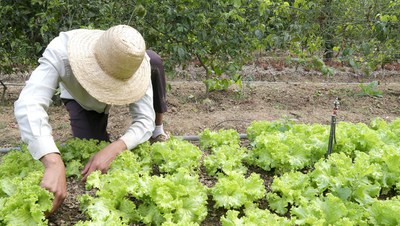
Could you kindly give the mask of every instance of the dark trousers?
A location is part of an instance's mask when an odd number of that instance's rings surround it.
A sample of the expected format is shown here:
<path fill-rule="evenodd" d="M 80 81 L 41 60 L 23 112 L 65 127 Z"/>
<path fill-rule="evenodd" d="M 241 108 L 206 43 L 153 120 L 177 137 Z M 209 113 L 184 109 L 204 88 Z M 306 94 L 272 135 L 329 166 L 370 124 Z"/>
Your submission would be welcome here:
<path fill-rule="evenodd" d="M 150 57 L 151 71 L 151 78 L 153 89 L 153 103 L 154 109 L 156 113 L 163 113 L 167 111 L 166 94 L 166 78 L 162 59 L 158 54 L 151 50 L 147 50 L 146 52 L 149 57 Z"/>
<path fill-rule="evenodd" d="M 103 113 L 99 113 L 95 111 L 90 111 L 83 108 L 74 100 L 70 99 L 62 99 L 63 102 L 69 114 L 73 137 L 84 139 L 96 139 L 102 141 L 109 141 L 109 135 L 107 132 L 108 114 Z M 145 51 L 150 56 L 151 72 L 151 78 L 153 89 L 153 106 L 156 113 L 163 113 L 167 111 L 166 94 L 166 79 L 162 59 L 158 54 L 150 50 Z"/>
<path fill-rule="evenodd" d="M 95 111 L 90 111 L 82 108 L 80 104 L 74 100 L 70 99 L 62 99 L 63 102 L 69 114 L 70 118 L 70 123 L 72 130 L 73 137 L 84 139 L 94 139 L 102 141 L 110 141 L 109 136 L 106 129 L 107 129 L 108 119 L 108 114 L 103 113 L 99 113 Z"/>

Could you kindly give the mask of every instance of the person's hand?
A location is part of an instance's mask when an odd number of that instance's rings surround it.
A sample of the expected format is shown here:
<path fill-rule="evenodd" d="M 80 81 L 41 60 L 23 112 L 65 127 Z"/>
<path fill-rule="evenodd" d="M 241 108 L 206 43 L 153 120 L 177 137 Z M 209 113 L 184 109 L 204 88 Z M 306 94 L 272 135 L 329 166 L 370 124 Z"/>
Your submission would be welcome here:
<path fill-rule="evenodd" d="M 103 173 L 107 172 L 111 163 L 116 157 L 119 154 L 123 151 L 127 149 L 127 147 L 125 143 L 121 140 L 118 140 L 113 142 L 97 153 L 91 158 L 84 168 L 82 172 L 82 177 L 83 175 L 82 181 L 86 181 L 87 177 L 94 171 L 99 170 Z"/>
<path fill-rule="evenodd" d="M 61 156 L 57 153 L 51 153 L 42 157 L 40 160 L 43 164 L 45 168 L 44 174 L 41 182 L 41 186 L 54 194 L 53 205 L 51 212 L 46 213 L 46 217 L 52 214 L 59 208 L 66 197 L 67 193 L 66 175 L 64 162 L 62 161 Z"/>

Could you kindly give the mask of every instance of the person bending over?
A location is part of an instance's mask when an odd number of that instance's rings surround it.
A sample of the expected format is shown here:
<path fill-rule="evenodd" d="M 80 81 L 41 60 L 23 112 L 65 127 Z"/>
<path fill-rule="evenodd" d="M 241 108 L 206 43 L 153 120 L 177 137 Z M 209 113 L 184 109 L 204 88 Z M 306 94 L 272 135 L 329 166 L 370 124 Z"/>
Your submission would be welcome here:
<path fill-rule="evenodd" d="M 105 173 L 116 156 L 125 150 L 131 149 L 151 138 L 155 127 L 155 113 L 153 105 L 153 91 L 151 81 L 151 67 L 150 58 L 146 52 L 145 42 L 141 34 L 135 29 L 126 25 L 118 25 L 105 30 L 79 29 L 63 32 L 51 41 L 38 61 L 39 65 L 32 73 L 14 106 L 14 113 L 19 126 L 22 140 L 28 144 L 28 148 L 33 158 L 41 161 L 45 168 L 41 186 L 54 194 L 53 207 L 49 214 L 54 213 L 62 203 L 67 194 L 65 168 L 58 149 L 53 138 L 47 112 L 56 89 L 60 87 L 62 99 L 70 115 L 70 123 L 75 137 L 109 140 L 106 130 L 109 109 L 113 105 L 123 105 L 128 107 L 132 117 L 132 123 L 124 134 L 91 157 L 81 173 L 84 181 L 95 169 Z"/>

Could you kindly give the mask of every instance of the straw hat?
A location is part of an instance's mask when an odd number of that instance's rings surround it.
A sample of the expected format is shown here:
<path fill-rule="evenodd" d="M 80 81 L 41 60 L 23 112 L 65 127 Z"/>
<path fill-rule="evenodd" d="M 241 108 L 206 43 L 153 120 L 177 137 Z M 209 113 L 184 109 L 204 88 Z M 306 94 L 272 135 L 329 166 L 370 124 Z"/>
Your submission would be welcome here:
<path fill-rule="evenodd" d="M 143 97 L 149 85 L 150 79 L 150 60 L 146 53 L 145 41 L 140 33 L 132 27 L 125 25 L 117 25 L 105 31 L 97 30 L 78 29 L 71 36 L 68 43 L 68 56 L 72 70 L 77 80 L 88 93 L 99 101 L 109 104 L 122 105 L 135 102 Z"/>

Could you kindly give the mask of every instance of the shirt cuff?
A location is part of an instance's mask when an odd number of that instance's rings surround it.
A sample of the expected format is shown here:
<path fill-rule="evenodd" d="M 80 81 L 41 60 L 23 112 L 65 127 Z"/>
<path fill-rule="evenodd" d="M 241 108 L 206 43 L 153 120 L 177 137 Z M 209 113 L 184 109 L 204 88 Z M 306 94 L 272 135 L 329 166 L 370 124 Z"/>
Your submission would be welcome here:
<path fill-rule="evenodd" d="M 146 141 L 151 137 L 152 133 L 150 132 L 145 133 L 142 138 L 138 139 L 135 135 L 129 132 L 128 132 L 119 138 L 120 139 L 126 144 L 128 150 L 132 150 L 134 148 L 138 145 Z"/>
<path fill-rule="evenodd" d="M 45 155 L 52 153 L 60 153 L 56 145 L 52 136 L 48 136 L 44 137 L 39 137 L 34 140 L 31 140 L 28 145 L 28 149 L 35 160 L 39 160 L 41 158 Z"/>

